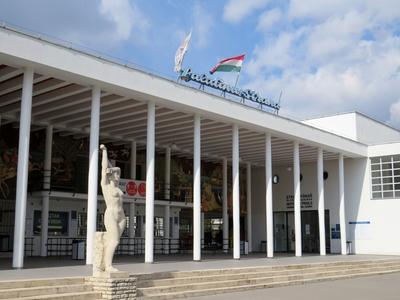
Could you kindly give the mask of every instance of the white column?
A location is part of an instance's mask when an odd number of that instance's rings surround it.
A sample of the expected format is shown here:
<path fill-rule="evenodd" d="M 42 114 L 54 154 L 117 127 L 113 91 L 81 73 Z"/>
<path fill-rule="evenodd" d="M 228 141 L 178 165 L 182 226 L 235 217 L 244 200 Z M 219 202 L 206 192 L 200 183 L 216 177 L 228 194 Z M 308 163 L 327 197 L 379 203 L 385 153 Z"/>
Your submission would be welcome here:
<path fill-rule="evenodd" d="M 89 161 L 88 188 L 87 224 L 87 236 L 86 259 L 86 264 L 92 264 L 93 258 L 93 245 L 94 235 L 96 231 L 97 215 L 98 186 L 98 175 L 99 133 L 100 111 L 100 103 L 101 91 L 99 87 L 93 87 L 92 91 L 91 110 L 90 132 Z"/>
<path fill-rule="evenodd" d="M 197 261 L 201 261 L 201 173 L 200 175 L 201 169 L 201 122 L 200 117 L 197 113 L 194 117 L 194 141 L 193 172 L 193 260 Z"/>
<path fill-rule="evenodd" d="M 147 125 L 147 136 L 146 159 L 146 211 L 145 218 L 146 216 L 145 231 L 145 263 L 153 263 L 154 253 L 154 190 L 155 176 L 154 172 L 155 158 L 155 103 L 151 101 L 148 102 Z"/>
<path fill-rule="evenodd" d="M 340 199 L 339 214 L 340 221 L 341 241 L 341 252 L 342 256 L 347 254 L 346 244 L 347 240 L 346 229 L 345 208 L 344 182 L 344 158 L 342 153 L 340 153 L 339 156 L 339 195 Z"/>
<path fill-rule="evenodd" d="M 32 68 L 28 68 L 24 69 L 21 103 L 20 125 L 19 134 L 18 159 L 17 173 L 16 194 L 15 219 L 13 250 L 13 268 L 22 268 L 24 260 L 24 246 L 25 230 L 26 210 L 27 194 L 28 176 L 29 154 L 30 131 L 31 119 L 32 98 L 33 80 L 34 73 Z"/>
<path fill-rule="evenodd" d="M 134 202 L 130 202 L 132 203 L 129 203 L 129 238 L 135 238 L 135 227 L 134 218 L 136 215 L 136 205 Z"/>
<path fill-rule="evenodd" d="M 44 162 L 44 176 L 43 189 L 45 193 L 42 199 L 41 224 L 41 256 L 47 256 L 47 249 L 48 227 L 49 205 L 49 196 L 51 177 L 51 164 L 52 152 L 53 130 L 53 125 L 48 125 L 46 129 L 45 153 Z"/>
<path fill-rule="evenodd" d="M 238 125 L 234 124 L 232 128 L 232 169 L 233 189 L 232 193 L 233 203 L 233 248 L 233 259 L 240 259 L 240 202 L 239 179 L 239 134 Z"/>
<path fill-rule="evenodd" d="M 165 249 L 164 254 L 169 254 L 170 240 L 170 207 L 169 205 L 165 205 L 164 208 L 164 249 Z"/>
<path fill-rule="evenodd" d="M 170 185 L 171 167 L 171 148 L 169 147 L 166 148 L 165 157 L 165 178 L 164 182 L 165 196 L 165 200 L 170 200 Z"/>
<path fill-rule="evenodd" d="M 267 243 L 267 257 L 272 258 L 274 255 L 274 247 L 273 224 L 273 210 L 272 181 L 272 153 L 271 138 L 271 134 L 267 132 L 266 137 L 266 142 L 265 146 L 266 150 L 265 155 L 266 192 L 266 221 Z"/>
<path fill-rule="evenodd" d="M 251 198 L 251 164 L 247 162 L 247 166 L 246 170 L 247 174 L 246 188 L 247 200 L 246 204 L 247 208 L 247 231 L 248 247 L 248 251 L 252 253 L 252 214 L 251 207 L 252 203 Z"/>
<path fill-rule="evenodd" d="M 318 194 L 318 207 L 319 225 L 319 229 L 320 251 L 320 255 L 326 255 L 326 251 L 325 230 L 325 217 L 324 194 L 324 190 L 323 167 L 323 152 L 322 148 L 318 148 L 317 171 Z"/>
<path fill-rule="evenodd" d="M 223 247 L 224 253 L 228 253 L 229 243 L 229 222 L 228 213 L 227 192 L 227 159 L 223 158 L 222 186 L 222 195 L 223 205 L 222 209 L 223 227 Z"/>
<path fill-rule="evenodd" d="M 301 219 L 301 208 L 300 185 L 300 169 L 299 146 L 299 142 L 295 141 L 294 144 L 293 162 L 294 164 L 293 168 L 294 184 L 294 208 L 295 230 L 295 256 L 302 256 L 302 242 Z"/>
<path fill-rule="evenodd" d="M 136 160 L 137 146 L 136 141 L 132 141 L 131 143 L 130 168 L 130 175 L 131 179 L 136 179 Z"/>

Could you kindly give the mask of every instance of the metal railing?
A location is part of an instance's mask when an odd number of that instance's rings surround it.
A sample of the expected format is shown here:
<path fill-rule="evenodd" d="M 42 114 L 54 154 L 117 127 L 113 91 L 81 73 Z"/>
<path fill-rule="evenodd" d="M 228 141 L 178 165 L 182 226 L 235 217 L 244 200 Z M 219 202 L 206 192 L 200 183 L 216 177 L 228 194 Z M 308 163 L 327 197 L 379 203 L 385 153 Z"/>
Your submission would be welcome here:
<path fill-rule="evenodd" d="M 53 181 L 51 181 L 49 175 L 45 176 L 45 172 L 38 170 L 36 176 L 30 177 L 29 182 L 28 191 L 31 193 L 37 191 L 47 191 L 49 192 L 54 191 L 76 193 L 87 193 L 87 187 L 83 187 L 71 182 L 70 184 L 62 185 L 57 184 Z M 167 185 L 161 181 L 157 181 L 155 184 L 155 199 L 160 200 L 189 203 L 192 203 L 193 196 L 193 192 L 192 185 L 174 184 Z M 50 189 L 44 189 L 43 184 L 45 182 L 50 182 Z M 101 193 L 101 189 L 99 186 L 98 190 L 99 196 Z"/>
<path fill-rule="evenodd" d="M 185 254 L 192 253 L 193 245 L 193 239 L 154 238 L 154 254 L 158 255 L 173 254 Z M 57 237 L 52 237 L 47 239 L 47 256 L 72 256 L 72 250 L 74 241 L 84 241 L 86 250 L 86 239 Z M 144 255 L 145 251 L 145 239 L 140 237 L 130 238 L 126 237 L 122 237 L 118 246 L 115 252 L 116 255 Z M 215 254 L 218 253 L 226 253 L 231 252 L 229 245 L 229 240 L 224 240 L 223 243 L 213 243 L 205 244 L 203 239 L 201 243 L 203 252 Z M 241 252 L 244 253 L 244 243 L 241 243 Z"/>
<path fill-rule="evenodd" d="M 155 184 L 155 199 L 160 200 L 179 202 L 192 203 L 193 195 L 193 190 L 192 185 L 184 184 L 171 184 L 167 185 L 161 181 L 157 181 Z"/>
<path fill-rule="evenodd" d="M 24 248 L 25 256 L 33 256 L 34 247 L 34 243 L 33 242 L 34 238 L 32 237 L 25 237 L 24 244 Z"/>
<path fill-rule="evenodd" d="M 72 245 L 74 240 L 85 240 L 84 238 L 80 239 L 81 238 L 74 238 L 56 237 L 52 237 L 47 239 L 47 245 L 46 243 L 47 251 L 47 256 L 71 256 L 72 254 Z M 85 243 L 86 245 L 86 240 Z"/>

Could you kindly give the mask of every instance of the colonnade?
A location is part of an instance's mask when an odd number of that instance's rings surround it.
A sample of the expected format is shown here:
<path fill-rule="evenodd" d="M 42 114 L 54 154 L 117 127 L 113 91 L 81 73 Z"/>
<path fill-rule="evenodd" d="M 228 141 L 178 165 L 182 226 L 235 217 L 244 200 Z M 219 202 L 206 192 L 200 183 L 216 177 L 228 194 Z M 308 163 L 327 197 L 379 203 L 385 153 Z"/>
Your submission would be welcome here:
<path fill-rule="evenodd" d="M 23 268 L 26 208 L 28 179 L 29 145 L 31 118 L 33 78 L 34 71 L 30 68 L 25 68 L 23 77 L 18 155 L 17 186 L 14 237 L 13 268 Z M 92 89 L 89 158 L 88 193 L 86 264 L 92 264 L 92 258 L 93 240 L 96 229 L 98 184 L 98 172 L 100 109 L 101 89 L 95 85 Z M 145 263 L 152 263 L 154 259 L 154 219 L 155 147 L 155 102 L 149 101 L 147 105 L 146 181 L 146 210 L 145 239 Z M 201 261 L 201 117 L 198 113 L 194 116 L 193 165 L 193 260 Z M 239 128 L 238 124 L 232 124 L 232 173 L 233 259 L 240 259 L 240 196 L 239 173 Z M 265 183 L 266 223 L 267 257 L 274 257 L 274 249 L 272 171 L 272 137 L 268 131 L 265 135 Z M 295 256 L 302 256 L 300 177 L 300 154 L 299 141 L 294 140 L 293 145 L 293 160 L 295 235 Z M 317 167 L 318 203 L 320 254 L 326 255 L 325 247 L 326 239 L 325 235 L 323 161 L 323 149 L 318 147 Z M 340 205 L 339 210 L 341 233 L 341 253 L 346 255 L 346 234 L 345 211 L 344 178 L 344 159 L 343 154 L 339 153 L 338 165 L 339 171 L 339 187 Z M 228 162 L 226 158 L 222 158 L 222 171 L 223 175 L 222 194 L 223 241 L 227 240 L 229 236 L 228 206 L 227 199 L 227 178 Z M 49 125 L 46 130 L 46 143 L 44 164 L 45 176 L 43 187 L 45 191 L 50 187 L 51 155 L 53 127 Z M 250 252 L 252 249 L 251 188 L 251 164 L 247 162 L 247 236 Z M 43 196 L 42 215 L 41 255 L 45 257 L 48 224 L 49 196 Z M 166 199 L 169 200 L 170 178 L 170 170 L 171 148 L 166 149 L 165 181 Z M 131 178 L 136 179 L 136 141 L 131 141 Z M 166 205 L 164 210 L 165 224 L 165 235 L 169 237 L 170 206 Z M 134 203 L 130 203 L 129 210 L 131 216 L 135 216 L 136 208 Z M 132 219 L 130 231 L 130 237 L 134 237 L 133 223 Z M 223 248 L 224 252 L 228 252 L 228 245 L 224 243 Z"/>

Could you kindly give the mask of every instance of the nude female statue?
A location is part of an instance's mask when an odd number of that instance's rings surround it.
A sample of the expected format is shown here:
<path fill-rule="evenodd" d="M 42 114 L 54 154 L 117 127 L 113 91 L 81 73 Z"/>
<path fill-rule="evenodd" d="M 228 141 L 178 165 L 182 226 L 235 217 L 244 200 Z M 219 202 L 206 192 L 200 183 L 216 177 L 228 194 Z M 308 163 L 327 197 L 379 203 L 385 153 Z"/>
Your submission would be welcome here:
<path fill-rule="evenodd" d="M 118 246 L 120 238 L 126 226 L 126 221 L 123 206 L 123 192 L 119 189 L 120 168 L 116 167 L 112 167 L 111 163 L 108 161 L 107 150 L 104 145 L 100 145 L 100 149 L 102 152 L 102 161 L 101 184 L 104 199 L 106 204 L 106 208 L 104 216 L 104 222 L 106 230 L 105 237 L 103 258 L 104 270 L 107 272 L 119 271 L 112 267 L 112 261 L 116 247 Z"/>

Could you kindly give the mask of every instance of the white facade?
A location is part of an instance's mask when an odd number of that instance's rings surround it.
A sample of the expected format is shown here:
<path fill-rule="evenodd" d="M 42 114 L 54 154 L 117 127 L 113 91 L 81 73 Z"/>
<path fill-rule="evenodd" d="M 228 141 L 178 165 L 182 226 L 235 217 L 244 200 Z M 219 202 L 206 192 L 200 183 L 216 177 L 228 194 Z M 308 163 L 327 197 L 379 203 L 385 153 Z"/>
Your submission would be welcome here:
<path fill-rule="evenodd" d="M 374 145 L 392 143 L 398 142 L 400 138 L 400 132 L 397 130 L 385 124 L 370 118 L 358 112 L 350 112 L 352 113 L 337 114 L 337 115 L 318 118 L 305 120 L 303 123 L 313 126 L 362 143 L 368 145 Z"/>
<path fill-rule="evenodd" d="M 400 131 L 358 113 L 350 113 L 299 122 L 267 112 L 169 80 L 79 51 L 41 40 L 10 28 L 0 28 L 0 64 L 2 68 L 0 96 L 0 119 L 20 123 L 22 137 L 28 136 L 30 125 L 46 128 L 50 126 L 62 134 L 90 137 L 90 152 L 91 162 L 88 193 L 79 195 L 51 193 L 49 211 L 88 212 L 88 248 L 96 223 L 96 211 L 105 209 L 97 193 L 97 143 L 102 142 L 126 144 L 135 149 L 138 145 L 146 150 L 147 164 L 145 176 L 148 186 L 145 200 L 137 200 L 134 208 L 130 207 L 126 198 L 125 211 L 150 218 L 139 235 L 145 238 L 145 262 L 153 262 L 154 247 L 153 216 L 177 217 L 182 208 L 193 208 L 193 260 L 201 260 L 202 245 L 201 182 L 201 164 L 204 160 L 223 165 L 223 229 L 224 240 L 231 234 L 233 258 L 239 259 L 242 240 L 251 240 L 250 250 L 268 252 L 268 258 L 278 251 L 293 252 L 299 257 L 304 252 L 316 252 L 320 247 L 318 240 L 318 182 L 324 181 L 324 206 L 327 213 L 326 240 L 330 252 L 346 254 L 346 242 L 350 242 L 354 253 L 385 254 L 400 254 L 400 239 L 394 230 L 400 226 L 400 197 L 395 191 L 392 198 L 372 199 L 371 180 L 371 157 L 400 156 Z M 166 157 L 171 157 L 171 150 L 193 160 L 193 203 L 175 203 L 168 198 L 155 200 L 154 187 L 157 175 L 154 170 L 155 148 L 168 149 Z M 19 148 L 25 150 L 18 176 L 16 214 L 23 217 L 26 213 L 25 223 L 18 221 L 15 225 L 25 227 L 25 235 L 20 228 L 14 234 L 14 267 L 23 267 L 23 238 L 33 236 L 33 210 L 40 210 L 45 191 L 26 196 L 26 153 L 29 145 L 20 141 Z M 249 233 L 243 238 L 241 232 L 241 211 L 239 174 L 241 167 L 248 167 L 251 180 L 251 193 L 247 191 L 246 197 L 251 200 L 251 215 L 247 216 Z M 228 228 L 227 205 L 227 192 L 233 198 L 232 211 L 232 227 Z M 69 237 L 76 237 L 76 221 L 69 216 Z M 323 156 L 323 169 L 327 174 L 317 173 L 317 159 L 322 150 Z M 34 255 L 40 255 L 40 236 L 34 236 Z M 232 169 L 232 190 L 227 191 L 227 167 Z M 179 238 L 179 226 L 173 222 L 170 238 Z M 397 190 L 397 163 L 392 172 L 392 186 Z M 23 104 L 15 93 L 21 90 L 23 97 Z M 18 120 L 20 111 L 27 115 L 24 120 Z M 170 178 L 167 173 L 164 185 L 168 187 Z M 136 157 L 132 154 L 131 161 L 136 162 Z M 164 171 L 171 167 L 168 161 Z M 272 207 L 273 211 L 266 211 L 266 207 Z M 32 110 L 29 103 L 32 99 Z"/>

